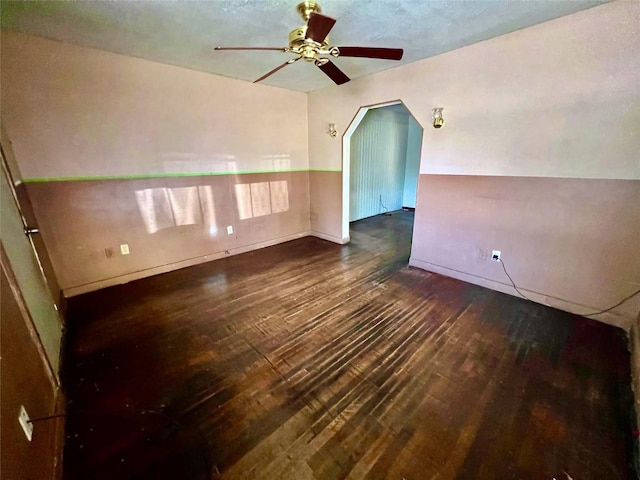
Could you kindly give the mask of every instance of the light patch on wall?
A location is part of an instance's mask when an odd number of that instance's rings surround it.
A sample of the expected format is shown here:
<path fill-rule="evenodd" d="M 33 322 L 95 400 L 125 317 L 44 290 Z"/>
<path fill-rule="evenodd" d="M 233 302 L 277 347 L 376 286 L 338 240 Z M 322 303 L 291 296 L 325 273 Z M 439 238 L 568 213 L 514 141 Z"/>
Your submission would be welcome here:
<path fill-rule="evenodd" d="M 236 199 L 239 217 L 242 220 L 247 219 L 252 217 L 250 184 L 236 184 L 235 187 Z"/>
<path fill-rule="evenodd" d="M 180 152 L 169 152 L 163 156 L 169 158 L 163 161 L 164 173 L 171 174 L 213 173 L 233 173 L 238 171 L 237 163 L 234 155 L 226 154 L 214 154 L 209 157 L 205 156 L 204 158 L 200 155 L 194 153 Z"/>
<path fill-rule="evenodd" d="M 188 225 L 202 223 L 201 213 L 198 207 L 199 201 L 198 189 L 195 187 L 185 187 L 183 188 L 172 188 L 168 189 L 168 195 L 175 222 L 175 225 Z"/>
<path fill-rule="evenodd" d="M 138 207 L 142 216 L 145 227 L 148 233 L 154 233 L 160 230 L 174 226 L 174 222 L 168 197 L 167 189 L 162 188 L 150 189 L 139 190 L 135 192 Z"/>
<path fill-rule="evenodd" d="M 254 217 L 255 217 L 271 214 L 271 208 L 268 182 L 259 182 L 250 184 L 251 202 L 252 212 Z"/>
<path fill-rule="evenodd" d="M 138 206 L 147 232 L 151 234 L 167 228 L 189 225 L 202 224 L 206 226 L 212 236 L 217 235 L 217 228 L 213 198 L 212 186 L 191 186 L 176 188 L 160 188 L 137 190 L 135 193 Z"/>
<path fill-rule="evenodd" d="M 239 172 L 238 164 L 235 155 L 227 154 L 214 154 L 210 156 L 202 156 L 194 153 L 182 152 L 171 152 L 164 155 L 163 166 L 165 174 L 209 174 L 213 173 L 218 174 L 226 174 Z M 264 172 L 282 172 L 291 170 L 291 158 L 289 154 L 272 154 L 263 156 L 257 165 L 257 171 Z"/>
<path fill-rule="evenodd" d="M 214 206 L 213 194 L 213 190 L 211 186 L 199 186 L 198 191 L 200 200 L 200 204 L 205 225 L 209 227 L 209 233 L 211 237 L 217 236 L 218 231 Z"/>
<path fill-rule="evenodd" d="M 241 220 L 277 213 L 284 212 L 289 209 L 288 186 L 288 181 L 276 181 L 272 182 L 259 182 L 248 184 L 236 184 L 235 189 L 238 214 Z"/>
<path fill-rule="evenodd" d="M 272 213 L 283 212 L 287 211 L 289 209 L 288 192 L 288 185 L 287 181 L 276 181 L 274 182 L 270 182 L 270 193 L 271 205 Z"/>
<path fill-rule="evenodd" d="M 289 154 L 274 154 L 272 155 L 265 155 L 261 162 L 261 170 L 264 171 L 280 172 L 285 171 L 289 171 L 291 168 L 291 160 Z"/>

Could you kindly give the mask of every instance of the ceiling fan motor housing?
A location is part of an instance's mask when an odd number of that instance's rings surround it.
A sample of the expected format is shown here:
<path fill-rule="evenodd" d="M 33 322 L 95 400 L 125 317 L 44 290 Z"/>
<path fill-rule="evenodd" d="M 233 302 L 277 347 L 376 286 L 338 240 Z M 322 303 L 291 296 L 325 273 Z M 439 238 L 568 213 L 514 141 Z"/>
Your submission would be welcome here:
<path fill-rule="evenodd" d="M 304 60 L 309 62 L 314 61 L 317 57 L 319 49 L 328 47 L 329 43 L 329 37 L 327 36 L 321 44 L 319 44 L 309 39 L 305 39 L 307 30 L 307 25 L 304 25 L 291 31 L 289 35 L 289 47 L 291 51 L 300 55 L 301 55 Z"/>

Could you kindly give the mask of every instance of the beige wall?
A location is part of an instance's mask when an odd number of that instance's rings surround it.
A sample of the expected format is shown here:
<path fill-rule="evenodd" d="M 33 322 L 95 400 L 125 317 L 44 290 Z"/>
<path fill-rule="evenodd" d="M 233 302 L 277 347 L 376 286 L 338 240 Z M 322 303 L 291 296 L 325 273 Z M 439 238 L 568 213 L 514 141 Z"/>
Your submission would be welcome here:
<path fill-rule="evenodd" d="M 311 169 L 338 169 L 343 166 L 342 145 L 323 133 L 327 122 L 334 122 L 341 133 L 345 131 L 360 107 L 401 99 L 424 129 L 421 157 L 421 186 L 418 193 L 412 258 L 458 270 L 470 281 L 478 273 L 474 261 L 468 257 L 472 245 L 501 249 L 526 286 L 540 293 L 536 300 L 573 311 L 596 310 L 612 305 L 640 286 L 640 271 L 637 267 L 639 236 L 628 237 L 639 225 L 637 183 L 629 183 L 627 199 L 619 197 L 619 183 L 604 180 L 640 180 L 640 77 L 640 2 L 613 2 L 425 60 L 352 81 L 340 87 L 330 87 L 309 94 L 309 150 Z M 564 178 L 570 186 L 572 179 L 594 179 L 592 195 L 581 193 L 587 204 L 600 207 L 581 211 L 570 196 L 578 192 L 546 191 L 549 195 L 541 196 L 535 193 L 539 178 Z M 510 177 L 504 187 L 511 191 L 516 184 L 533 194 L 522 217 L 523 203 L 516 198 L 505 197 L 501 190 L 485 191 L 486 198 L 478 198 L 479 191 L 466 191 L 467 176 Z M 637 298 L 611 315 L 596 318 L 628 328 L 638 307 Z M 456 195 L 453 199 L 446 190 L 438 192 L 455 203 L 449 206 L 427 189 L 438 181 L 424 178 L 439 174 Z M 581 248 L 583 240 L 577 232 L 584 225 L 591 226 L 587 250 L 595 258 L 578 260 L 571 250 Z M 430 127 L 433 106 L 444 107 L 445 127 L 437 130 Z M 477 218 L 468 219 L 479 231 L 463 228 L 468 211 L 476 211 Z M 524 236 L 517 232 L 525 218 L 529 223 Z M 623 229 L 616 222 L 623 218 L 629 223 Z M 560 220 L 555 211 L 565 211 L 567 216 Z M 338 226 L 326 224 L 327 231 L 335 232 Z M 548 211 L 556 221 L 546 220 Z M 437 236 L 428 235 L 437 226 Z M 619 217 L 618 207 L 627 213 Z"/>
<path fill-rule="evenodd" d="M 9 32 L 2 32 L 2 123 L 6 141 L 10 141 L 61 287 L 67 296 L 306 235 L 310 231 L 306 94 L 234 80 L 161 64 Z M 192 225 L 177 225 L 151 233 L 146 230 L 136 192 L 155 189 L 178 189 L 187 187 L 209 187 L 216 224 L 212 226 L 200 213 Z M 256 216 L 241 219 L 235 184 L 265 184 L 268 193 L 274 181 L 286 187 L 286 209 L 262 211 Z M 127 243 L 131 249 L 130 255 L 119 255 L 119 245 Z M 116 253 L 108 259 L 104 252 L 109 247 Z M 233 226 L 234 234 L 226 234 L 226 226 Z M 166 202 L 158 203 L 156 209 L 167 208 Z M 264 189 L 258 188 L 253 194 L 264 195 Z"/>
<path fill-rule="evenodd" d="M 327 122 L 334 122 L 339 132 L 344 132 L 360 107 L 401 99 L 424 129 L 421 173 L 640 179 L 639 139 L 636 132 L 640 130 L 640 28 L 640 2 L 617 1 L 414 63 L 355 80 L 339 87 L 333 86 L 309 93 L 309 152 L 311 169 L 340 169 L 342 164 L 340 143 L 325 134 Z M 445 126 L 440 130 L 429 128 L 433 107 L 444 107 Z"/>
<path fill-rule="evenodd" d="M 2 122 L 10 139 L 24 179 L 45 178 L 208 173 L 213 172 L 284 171 L 308 169 L 306 94 L 216 76 L 143 60 L 3 31 L 1 44 Z"/>

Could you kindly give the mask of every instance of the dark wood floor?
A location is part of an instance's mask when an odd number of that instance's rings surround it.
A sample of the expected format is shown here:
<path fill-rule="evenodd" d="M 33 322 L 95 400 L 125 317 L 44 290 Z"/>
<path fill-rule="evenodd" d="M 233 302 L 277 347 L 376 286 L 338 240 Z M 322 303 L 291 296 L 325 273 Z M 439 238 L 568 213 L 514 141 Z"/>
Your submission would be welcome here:
<path fill-rule="evenodd" d="M 70 332 L 64 375 L 69 402 L 65 459 L 65 479 L 90 479 L 384 479 L 624 479 L 635 478 L 630 466 L 633 440 L 629 356 L 622 330 L 408 266 L 413 214 L 400 212 L 353 223 L 351 243 L 344 247 L 311 237 L 78 297 L 70 301 Z"/>

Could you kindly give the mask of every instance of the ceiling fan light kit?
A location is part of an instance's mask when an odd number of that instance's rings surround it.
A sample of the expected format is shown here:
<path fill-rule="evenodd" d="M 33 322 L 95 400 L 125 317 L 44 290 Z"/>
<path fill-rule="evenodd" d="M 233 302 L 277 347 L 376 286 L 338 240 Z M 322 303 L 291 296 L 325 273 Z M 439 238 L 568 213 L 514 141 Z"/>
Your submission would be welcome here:
<path fill-rule="evenodd" d="M 336 66 L 329 57 L 355 57 L 394 60 L 401 60 L 404 50 L 395 48 L 365 47 L 338 47 L 330 45 L 328 34 L 336 22 L 334 18 L 322 14 L 320 5 L 313 1 L 305 1 L 297 5 L 297 10 L 306 24 L 291 31 L 289 35 L 289 47 L 215 47 L 215 50 L 270 50 L 294 54 L 298 56 L 285 62 L 254 81 L 256 83 L 265 79 L 285 67 L 302 59 L 307 62 L 313 63 L 335 83 L 340 85 L 350 81 L 349 77 Z"/>

